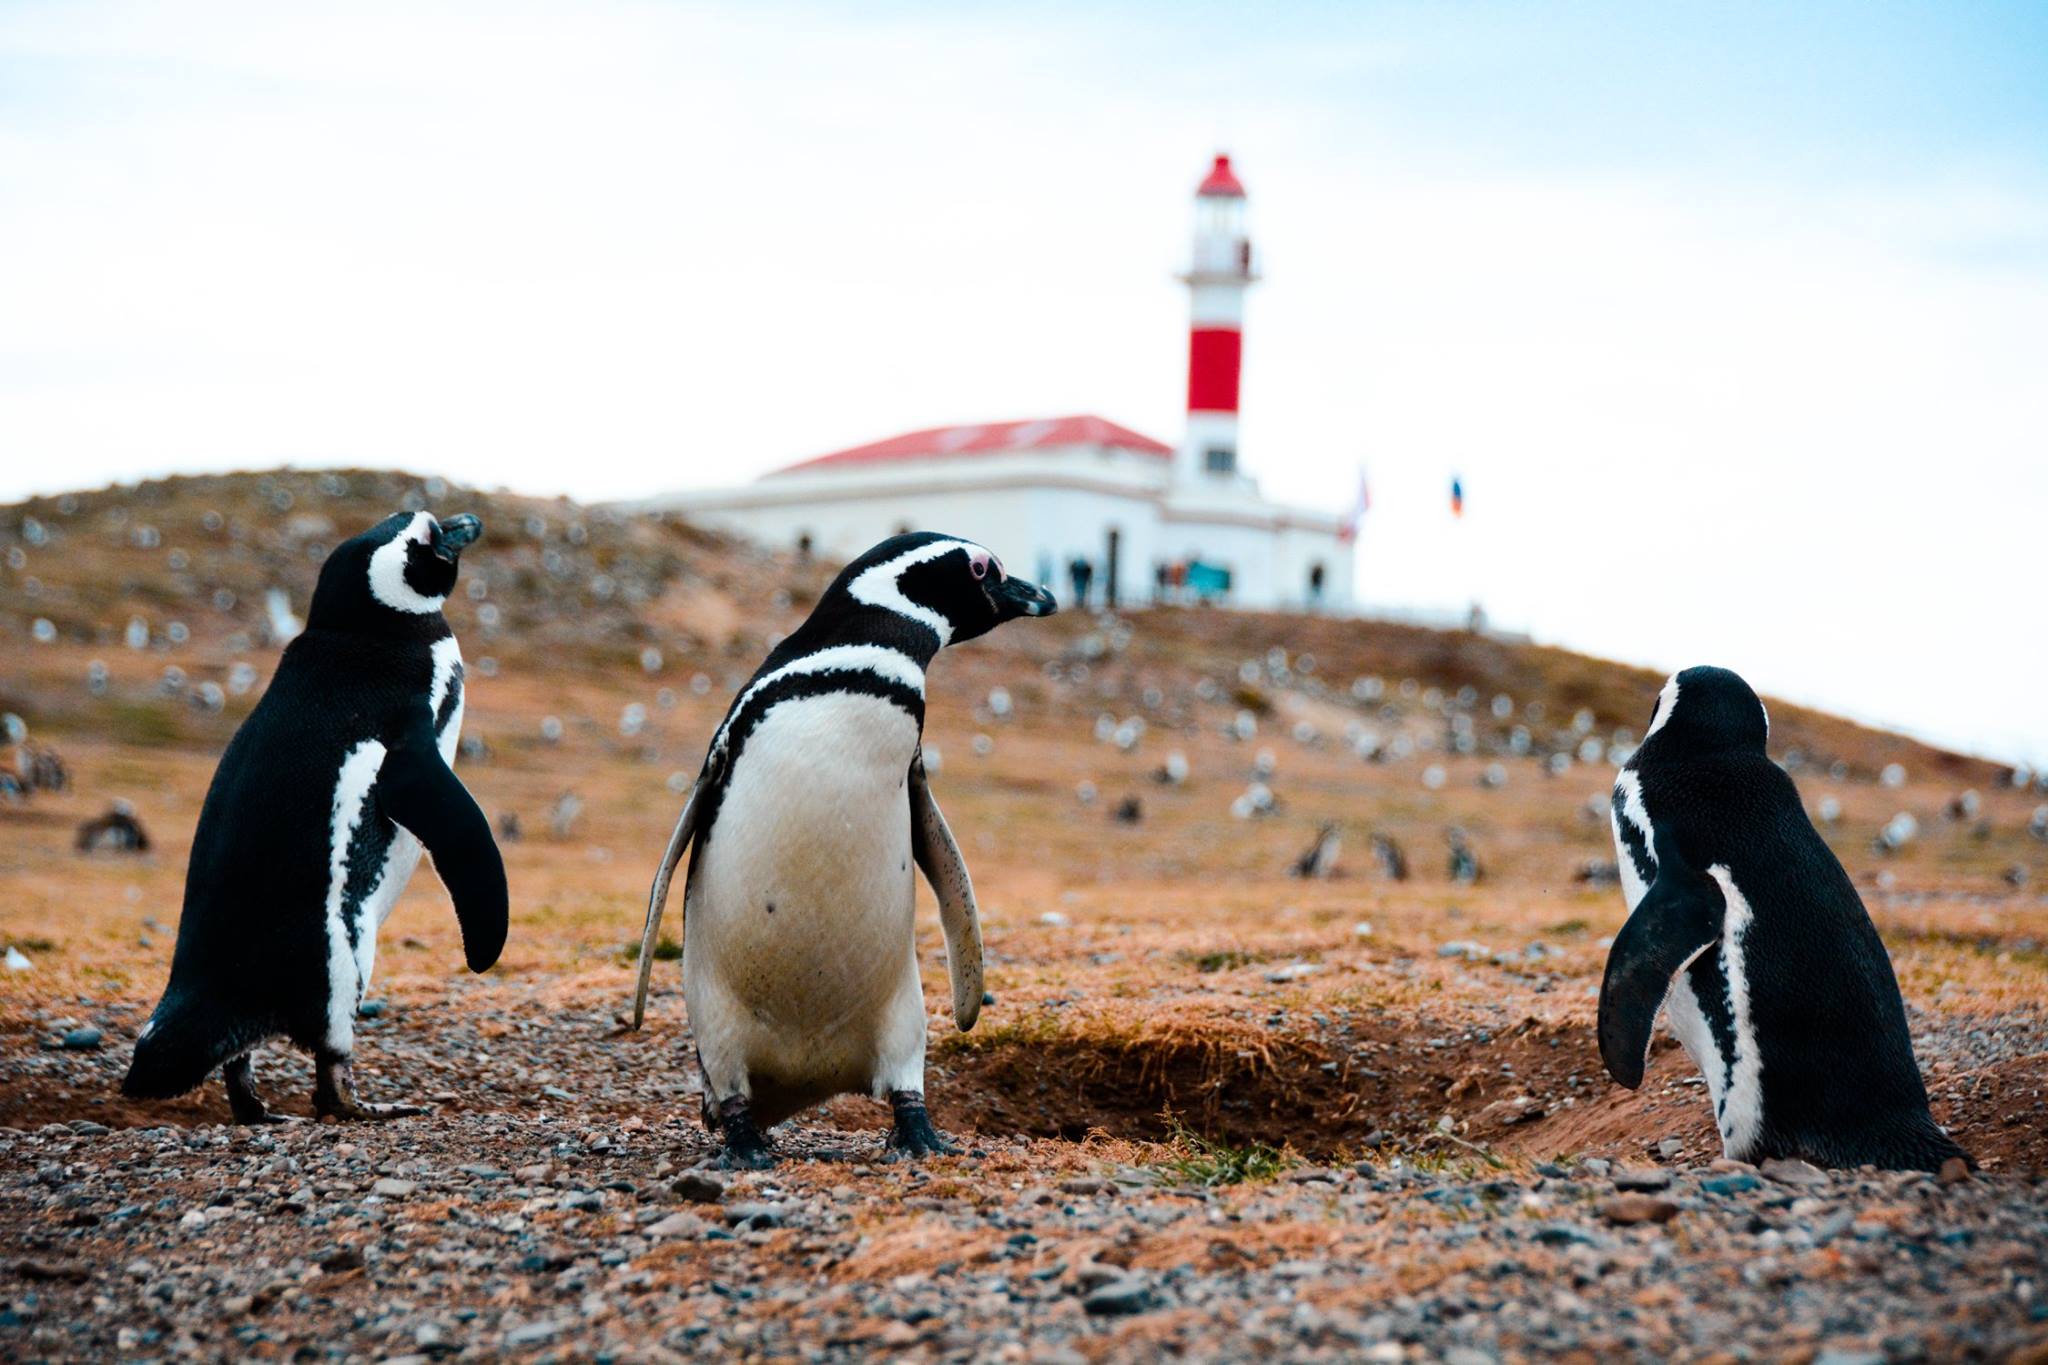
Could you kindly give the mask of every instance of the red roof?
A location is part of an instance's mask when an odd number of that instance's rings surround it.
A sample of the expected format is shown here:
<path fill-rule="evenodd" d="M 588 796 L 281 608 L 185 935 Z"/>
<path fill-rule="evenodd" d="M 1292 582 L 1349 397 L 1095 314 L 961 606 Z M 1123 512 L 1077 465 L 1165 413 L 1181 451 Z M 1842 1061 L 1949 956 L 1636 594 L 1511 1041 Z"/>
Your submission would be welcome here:
<path fill-rule="evenodd" d="M 1228 154 L 1217 154 L 1207 176 L 1198 187 L 1197 193 L 1201 196 L 1245 198 L 1245 190 L 1232 169 Z"/>
<path fill-rule="evenodd" d="M 1082 415 L 1057 418 L 935 428 L 917 431 L 807 459 L 773 472 L 780 474 L 826 467 L 985 455 L 1078 446 L 1111 447 L 1169 459 L 1173 448 L 1099 416 Z"/>

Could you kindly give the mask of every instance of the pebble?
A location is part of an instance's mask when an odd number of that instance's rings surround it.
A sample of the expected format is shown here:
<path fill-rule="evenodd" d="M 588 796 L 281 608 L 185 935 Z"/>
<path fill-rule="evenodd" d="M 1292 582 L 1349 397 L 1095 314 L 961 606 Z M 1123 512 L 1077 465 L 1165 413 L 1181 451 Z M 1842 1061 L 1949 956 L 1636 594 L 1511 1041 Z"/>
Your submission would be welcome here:
<path fill-rule="evenodd" d="M 103 1039 L 102 1031 L 96 1027 L 86 1026 L 69 1030 L 62 1037 L 62 1044 L 65 1049 L 74 1050 L 93 1050 L 99 1047 Z"/>
<path fill-rule="evenodd" d="M 414 1194 L 419 1186 L 415 1181 L 386 1177 L 375 1181 L 371 1188 L 371 1193 L 382 1198 L 393 1199 L 407 1198 Z"/>
<path fill-rule="evenodd" d="M 729 1227 L 770 1228 L 783 1226 L 788 1212 L 786 1205 L 764 1202 L 741 1202 L 725 1206 L 723 1210 L 724 1219 Z"/>
<path fill-rule="evenodd" d="M 1616 1172 L 1613 1177 L 1613 1184 L 1618 1191 L 1648 1193 L 1660 1192 L 1669 1188 L 1673 1178 L 1670 1171 L 1659 1168 L 1627 1169 Z"/>
<path fill-rule="evenodd" d="M 1761 1187 L 1762 1182 L 1757 1176 L 1746 1171 L 1710 1177 L 1701 1181 L 1701 1188 L 1708 1193 L 1725 1196 L 1753 1191 Z"/>
<path fill-rule="evenodd" d="M 728 1190 L 724 1182 L 706 1173 L 691 1171 L 679 1176 L 670 1186 L 671 1192 L 679 1199 L 686 1202 L 708 1204 L 723 1202 Z"/>
<path fill-rule="evenodd" d="M 1096 1316 L 1121 1316 L 1145 1312 L 1159 1305 L 1158 1297 L 1145 1279 L 1134 1275 L 1122 1275 L 1091 1290 L 1083 1298 L 1083 1308 L 1088 1314 Z"/>
<path fill-rule="evenodd" d="M 1599 1202 L 1597 1210 L 1608 1222 L 1620 1225 L 1633 1225 L 1645 1223 L 1664 1223 L 1676 1216 L 1680 1210 L 1677 1202 L 1648 1193 L 1625 1193 L 1612 1196 Z"/>
<path fill-rule="evenodd" d="M 1781 1184 L 1799 1187 L 1814 1187 L 1827 1185 L 1829 1177 L 1825 1171 L 1803 1160 L 1795 1158 L 1772 1158 L 1764 1161 L 1759 1168 L 1759 1173 L 1765 1178 Z"/>
<path fill-rule="evenodd" d="M 659 1238 L 685 1237 L 690 1238 L 701 1237 L 711 1226 L 706 1220 L 689 1211 L 678 1211 L 661 1218 L 644 1229 L 646 1235 Z"/>

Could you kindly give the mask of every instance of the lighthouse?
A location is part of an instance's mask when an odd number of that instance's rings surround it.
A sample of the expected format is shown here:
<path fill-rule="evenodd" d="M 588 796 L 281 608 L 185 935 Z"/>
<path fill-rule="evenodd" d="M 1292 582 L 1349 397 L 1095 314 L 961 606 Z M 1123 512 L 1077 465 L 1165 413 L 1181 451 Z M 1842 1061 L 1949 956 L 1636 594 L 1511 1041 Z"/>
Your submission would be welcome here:
<path fill-rule="evenodd" d="M 1238 476 L 1238 417 L 1244 295 L 1255 278 L 1245 222 L 1246 193 L 1226 154 L 1218 154 L 1196 192 L 1191 264 L 1182 278 L 1190 289 L 1191 307 L 1186 435 L 1176 458 L 1176 484 L 1186 489 L 1230 487 Z"/>

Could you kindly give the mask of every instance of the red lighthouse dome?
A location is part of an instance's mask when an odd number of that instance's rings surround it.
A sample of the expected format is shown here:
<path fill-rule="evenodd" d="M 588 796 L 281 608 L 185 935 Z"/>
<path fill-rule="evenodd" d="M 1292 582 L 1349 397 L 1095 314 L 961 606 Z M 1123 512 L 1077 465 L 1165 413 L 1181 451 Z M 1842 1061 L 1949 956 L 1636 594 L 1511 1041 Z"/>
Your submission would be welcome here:
<path fill-rule="evenodd" d="M 1245 198 L 1245 189 L 1234 172 L 1228 154 L 1217 154 L 1208 174 L 1198 187 L 1197 194 L 1206 197 Z"/>

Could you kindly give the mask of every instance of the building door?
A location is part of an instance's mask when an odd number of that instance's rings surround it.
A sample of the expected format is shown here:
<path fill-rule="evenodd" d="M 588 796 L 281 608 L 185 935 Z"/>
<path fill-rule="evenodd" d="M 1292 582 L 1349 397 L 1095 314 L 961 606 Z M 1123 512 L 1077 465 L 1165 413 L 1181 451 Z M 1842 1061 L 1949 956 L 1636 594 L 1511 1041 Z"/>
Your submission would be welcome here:
<path fill-rule="evenodd" d="M 1106 609 L 1114 610 L 1118 603 L 1119 584 L 1120 530 L 1114 526 L 1107 530 L 1105 558 L 1105 578 L 1104 593 Z"/>

